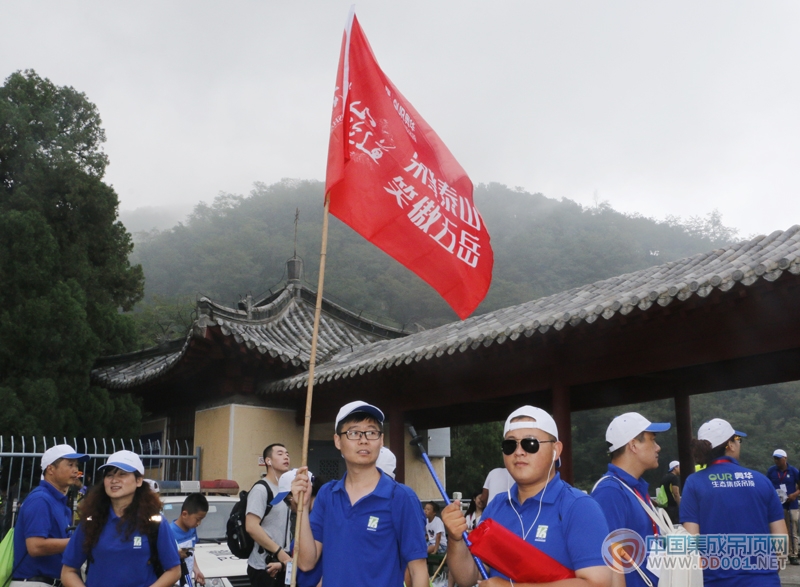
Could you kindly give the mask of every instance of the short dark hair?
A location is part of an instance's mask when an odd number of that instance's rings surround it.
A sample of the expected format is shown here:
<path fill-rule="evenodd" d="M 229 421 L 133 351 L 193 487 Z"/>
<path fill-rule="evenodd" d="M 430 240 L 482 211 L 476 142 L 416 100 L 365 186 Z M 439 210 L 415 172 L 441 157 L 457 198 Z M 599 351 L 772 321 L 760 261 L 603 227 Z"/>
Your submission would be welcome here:
<path fill-rule="evenodd" d="M 629 441 L 622 446 L 615 450 L 609 453 L 612 461 L 617 458 L 621 457 L 625 450 Z M 639 443 L 644 441 L 645 430 L 631 440 L 637 440 Z"/>
<path fill-rule="evenodd" d="M 366 412 L 360 412 L 356 411 L 341 420 L 338 425 L 336 431 L 337 435 L 341 435 L 343 429 L 346 424 L 363 422 L 369 420 L 377 424 L 380 431 L 383 432 L 383 424 L 372 415 Z"/>
<path fill-rule="evenodd" d="M 209 511 L 209 506 L 207 498 L 202 493 L 192 493 L 187 496 L 181 507 L 181 512 L 186 512 L 189 514 L 193 514 L 201 512 L 206 513 Z"/>
<path fill-rule="evenodd" d="M 269 445 L 265 448 L 263 452 L 262 457 L 266 464 L 266 459 L 272 456 L 272 452 L 274 447 L 280 447 L 287 448 L 281 443 L 274 443 Z"/>
<path fill-rule="evenodd" d="M 425 503 L 426 507 L 427 505 L 431 505 L 435 514 L 439 513 L 440 509 L 439 505 L 433 501 L 429 501 Z"/>

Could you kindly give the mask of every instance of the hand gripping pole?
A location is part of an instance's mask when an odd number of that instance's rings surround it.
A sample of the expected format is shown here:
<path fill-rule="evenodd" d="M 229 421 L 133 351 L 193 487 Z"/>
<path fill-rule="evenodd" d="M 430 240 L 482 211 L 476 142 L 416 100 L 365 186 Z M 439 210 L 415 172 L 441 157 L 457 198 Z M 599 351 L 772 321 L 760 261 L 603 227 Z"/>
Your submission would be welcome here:
<path fill-rule="evenodd" d="M 450 505 L 451 501 L 437 476 L 432 464 L 422 444 L 423 438 L 418 434 L 413 426 L 409 426 L 409 432 L 412 438 L 410 444 L 419 448 L 422 457 L 446 505 Z M 483 564 L 478 557 L 472 555 L 477 565 L 480 574 L 485 581 L 489 578 L 486 570 Z M 471 542 L 469 541 L 467 532 L 466 531 L 461 534 L 467 548 L 471 547 Z"/>

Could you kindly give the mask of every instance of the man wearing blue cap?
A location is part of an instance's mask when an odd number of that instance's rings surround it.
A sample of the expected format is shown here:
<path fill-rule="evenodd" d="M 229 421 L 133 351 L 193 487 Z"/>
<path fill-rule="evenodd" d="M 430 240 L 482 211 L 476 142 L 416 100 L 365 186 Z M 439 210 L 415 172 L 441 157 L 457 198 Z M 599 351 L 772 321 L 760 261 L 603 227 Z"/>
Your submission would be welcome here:
<path fill-rule="evenodd" d="M 670 423 L 653 423 L 638 413 L 631 412 L 615 417 L 607 429 L 606 438 L 611 459 L 606 475 L 599 480 L 592 491 L 592 495 L 599 504 L 605 515 L 610 532 L 621 529 L 628 529 L 637 533 L 646 546 L 648 537 L 658 533 L 657 527 L 645 511 L 636 496 L 650 504 L 649 485 L 642 477 L 645 471 L 657 468 L 660 448 L 655 439 L 657 433 L 670 429 Z M 646 575 L 652 585 L 658 585 L 658 575 L 646 565 L 641 565 L 641 570 L 622 574 L 614 573 L 612 583 L 613 587 L 643 587 L 648 584 L 641 575 Z"/>
<path fill-rule="evenodd" d="M 79 475 L 78 463 L 88 460 L 88 456 L 77 452 L 71 446 L 64 444 L 52 447 L 43 454 L 41 461 L 42 477 L 39 485 L 28 495 L 20 508 L 14 535 L 14 564 L 12 575 L 11 587 L 27 587 L 59 584 L 62 565 L 61 556 L 69 541 L 68 529 L 72 524 L 72 512 L 67 503 L 67 491 Z"/>
<path fill-rule="evenodd" d="M 418 498 L 410 488 L 397 482 L 376 467 L 383 441 L 384 414 L 379 408 L 357 400 L 342 407 L 336 417 L 334 441 L 345 462 L 347 471 L 341 480 L 324 485 L 319 491 L 311 514 L 302 516 L 297 544 L 299 569 L 311 572 L 322 555 L 322 574 L 325 587 L 402 587 L 406 567 L 411 575 L 406 587 L 425 587 L 429 585 L 426 562 L 427 556 L 424 519 Z M 292 485 L 292 494 L 296 502 L 304 495 L 304 511 L 308 510 L 311 488 L 307 467 L 301 467 Z"/>

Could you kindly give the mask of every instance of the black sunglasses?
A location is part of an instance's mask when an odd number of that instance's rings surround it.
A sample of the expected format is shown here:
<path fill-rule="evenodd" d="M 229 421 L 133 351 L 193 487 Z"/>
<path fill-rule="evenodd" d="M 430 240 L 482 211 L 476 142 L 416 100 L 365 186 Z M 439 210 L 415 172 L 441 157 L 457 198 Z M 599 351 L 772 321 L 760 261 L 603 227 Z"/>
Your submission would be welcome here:
<path fill-rule="evenodd" d="M 526 453 L 534 454 L 537 453 L 542 443 L 555 443 L 555 440 L 551 440 L 541 441 L 535 438 L 524 438 L 518 442 L 516 439 L 506 439 L 502 441 L 502 453 L 510 457 L 516 450 L 519 443 Z"/>

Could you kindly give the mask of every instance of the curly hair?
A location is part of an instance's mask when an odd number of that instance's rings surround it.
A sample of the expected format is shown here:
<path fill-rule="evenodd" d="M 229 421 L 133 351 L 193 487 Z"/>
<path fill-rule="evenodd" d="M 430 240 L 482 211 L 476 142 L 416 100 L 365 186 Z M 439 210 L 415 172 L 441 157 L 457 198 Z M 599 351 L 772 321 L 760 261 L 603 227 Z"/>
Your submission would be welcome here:
<path fill-rule="evenodd" d="M 690 445 L 694 460 L 698 464 L 707 466 L 713 461 L 725 455 L 727 442 L 712 448 L 711 443 L 706 440 L 700 440 L 693 438 Z"/>
<path fill-rule="evenodd" d="M 151 518 L 160 514 L 162 504 L 157 494 L 153 491 L 148 483 L 144 482 L 135 490 L 132 502 L 127 506 L 117 525 L 117 530 L 127 541 L 136 530 L 146 535 L 150 527 Z M 108 522 L 112 503 L 110 497 L 106 494 L 104 483 L 98 483 L 91 488 L 79 506 L 80 519 L 84 529 L 85 538 L 83 544 L 83 551 L 88 554 L 97 543 L 102 532 Z M 134 475 L 138 479 L 142 477 L 137 471 Z M 111 469 L 108 473 L 113 473 L 117 469 Z"/>

